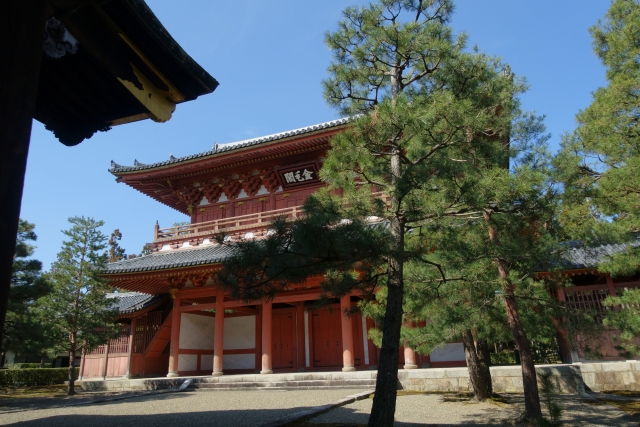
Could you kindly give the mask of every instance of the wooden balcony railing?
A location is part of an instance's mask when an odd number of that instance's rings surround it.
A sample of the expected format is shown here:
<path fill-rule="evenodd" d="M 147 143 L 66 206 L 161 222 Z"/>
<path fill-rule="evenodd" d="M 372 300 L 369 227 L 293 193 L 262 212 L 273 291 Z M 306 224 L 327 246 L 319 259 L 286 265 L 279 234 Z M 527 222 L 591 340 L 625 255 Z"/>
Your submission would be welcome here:
<path fill-rule="evenodd" d="M 157 225 L 154 232 L 154 242 L 161 241 L 175 240 L 182 238 L 186 239 L 196 237 L 215 234 L 221 232 L 230 232 L 263 228 L 267 226 L 277 218 L 294 219 L 301 215 L 303 211 L 302 205 L 281 209 L 239 216 L 181 226 L 166 228 L 159 228 Z"/>
<path fill-rule="evenodd" d="M 227 232 L 247 231 L 265 228 L 277 218 L 283 218 L 286 220 L 292 220 L 302 215 L 303 211 L 302 205 L 286 208 L 244 215 L 193 224 L 165 228 L 161 228 L 156 224 L 154 231 L 154 242 L 163 242 L 209 236 L 221 232 Z M 382 198 L 386 203 L 390 203 L 390 198 L 382 193 L 373 193 L 371 197 Z"/>

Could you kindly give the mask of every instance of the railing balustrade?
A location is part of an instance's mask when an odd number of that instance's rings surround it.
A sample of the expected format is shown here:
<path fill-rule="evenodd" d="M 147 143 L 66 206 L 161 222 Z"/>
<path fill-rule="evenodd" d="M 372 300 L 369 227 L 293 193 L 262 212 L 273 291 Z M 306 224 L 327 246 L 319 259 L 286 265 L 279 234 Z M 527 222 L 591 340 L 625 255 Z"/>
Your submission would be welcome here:
<path fill-rule="evenodd" d="M 181 238 L 190 238 L 215 234 L 221 232 L 239 231 L 262 228 L 278 218 L 283 218 L 287 220 L 292 220 L 303 214 L 303 206 L 294 206 L 285 208 L 215 220 L 166 228 L 160 228 L 156 225 L 154 232 L 154 242 L 174 240 Z M 371 197 L 381 197 L 388 203 L 389 197 L 379 193 L 373 193 Z"/>

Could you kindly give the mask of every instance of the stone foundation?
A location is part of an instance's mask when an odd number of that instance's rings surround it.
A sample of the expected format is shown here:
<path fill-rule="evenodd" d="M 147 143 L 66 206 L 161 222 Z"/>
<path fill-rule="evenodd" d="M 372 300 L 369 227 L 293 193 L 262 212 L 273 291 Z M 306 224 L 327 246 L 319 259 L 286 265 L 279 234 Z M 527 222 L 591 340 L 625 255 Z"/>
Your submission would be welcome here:
<path fill-rule="evenodd" d="M 632 360 L 625 362 L 592 363 L 577 364 L 573 366 L 579 366 L 581 371 L 582 377 L 585 384 L 590 390 L 597 392 L 620 391 L 620 390 L 631 391 L 640 391 L 640 360 Z"/>
<path fill-rule="evenodd" d="M 402 389 L 418 391 L 445 392 L 467 392 L 472 390 L 467 368 L 447 368 L 443 369 L 435 369 L 399 372 L 399 379 Z M 580 375 L 580 368 L 574 365 L 550 365 L 535 367 L 538 374 L 550 370 L 553 374 L 553 379 L 561 393 L 572 394 L 585 392 L 584 384 Z M 496 393 L 523 393 L 522 375 L 520 366 L 490 367 L 492 377 L 493 389 Z"/>
<path fill-rule="evenodd" d="M 261 375 L 226 375 L 218 377 L 207 376 L 175 378 L 124 379 L 100 381 L 82 381 L 83 390 L 98 391 L 155 390 L 177 388 L 188 378 L 193 378 L 191 387 L 229 390 L 234 389 L 260 388 L 273 389 L 348 388 L 361 388 L 374 389 L 377 371 L 358 371 L 356 372 L 328 372 Z M 640 361 L 629 361 L 563 365 L 540 365 L 535 367 L 538 374 L 551 371 L 552 377 L 561 393 L 576 394 L 591 391 L 603 392 L 619 390 L 640 391 Z M 425 369 L 398 370 L 398 389 L 435 392 L 465 392 L 472 391 L 467 368 L 433 368 Z M 495 393 L 523 393 L 521 366 L 490 367 Z"/>

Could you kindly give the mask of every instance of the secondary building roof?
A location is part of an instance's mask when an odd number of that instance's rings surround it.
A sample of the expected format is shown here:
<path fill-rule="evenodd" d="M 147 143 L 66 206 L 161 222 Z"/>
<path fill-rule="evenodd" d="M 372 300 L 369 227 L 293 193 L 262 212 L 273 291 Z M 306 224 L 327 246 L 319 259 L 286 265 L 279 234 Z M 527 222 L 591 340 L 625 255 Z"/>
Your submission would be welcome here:
<path fill-rule="evenodd" d="M 156 252 L 149 255 L 139 257 L 108 264 L 104 274 L 107 275 L 154 271 L 218 263 L 231 256 L 233 249 L 228 246 L 216 244 L 212 244 L 192 249 L 181 249 Z"/>
<path fill-rule="evenodd" d="M 562 265 L 563 269 L 572 270 L 578 269 L 597 268 L 598 264 L 606 260 L 606 257 L 626 251 L 631 246 L 636 247 L 640 245 L 640 239 L 630 243 L 608 244 L 592 247 L 583 247 L 581 243 L 576 241 L 566 243 L 570 248 L 562 254 Z"/>
<path fill-rule="evenodd" d="M 112 307 L 117 308 L 120 314 L 128 314 L 143 310 L 167 298 L 167 295 L 153 295 L 136 292 L 126 292 L 122 293 L 110 293 L 106 296 L 113 301 Z"/>

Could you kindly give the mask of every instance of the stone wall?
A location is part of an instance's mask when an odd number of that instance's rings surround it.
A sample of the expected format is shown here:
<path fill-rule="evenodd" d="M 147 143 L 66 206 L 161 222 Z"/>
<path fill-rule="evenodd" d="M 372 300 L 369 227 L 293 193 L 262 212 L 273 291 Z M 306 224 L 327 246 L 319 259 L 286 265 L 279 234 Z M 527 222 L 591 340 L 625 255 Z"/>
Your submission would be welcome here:
<path fill-rule="evenodd" d="M 640 361 L 562 365 L 548 365 L 535 367 L 538 374 L 548 371 L 552 372 L 554 381 L 562 393 L 577 394 L 590 390 L 600 392 L 627 390 L 640 391 Z M 216 384 L 223 388 L 254 388 L 258 387 L 305 388 L 330 387 L 357 388 L 368 388 L 373 389 L 375 385 L 376 371 L 359 371 L 355 372 L 321 372 L 263 375 L 232 375 L 217 377 L 203 376 L 194 378 L 194 387 Z M 432 392 L 445 392 L 472 391 L 467 368 L 430 368 L 398 371 L 399 389 Z M 126 379 L 101 381 L 82 381 L 82 389 L 94 391 L 153 390 L 177 387 L 187 378 Z M 494 391 L 498 393 L 523 393 L 521 370 L 520 366 L 505 366 L 503 367 L 491 367 Z"/>
<path fill-rule="evenodd" d="M 399 381 L 402 389 L 420 391 L 445 392 L 472 391 L 467 368 L 444 368 L 440 369 L 403 370 L 399 372 Z M 552 377 L 559 390 L 563 393 L 573 394 L 584 392 L 584 385 L 580 373 L 580 368 L 575 365 L 548 365 L 546 366 L 537 366 L 536 370 L 539 374 L 549 370 L 553 373 Z M 520 366 L 505 366 L 503 367 L 490 367 L 494 393 L 523 393 L 522 374 Z"/>
<path fill-rule="evenodd" d="M 631 391 L 640 391 L 640 360 L 632 360 L 625 362 L 593 363 L 576 364 L 573 366 L 579 366 L 585 385 L 591 390 L 597 392 L 618 391 L 622 390 Z"/>

